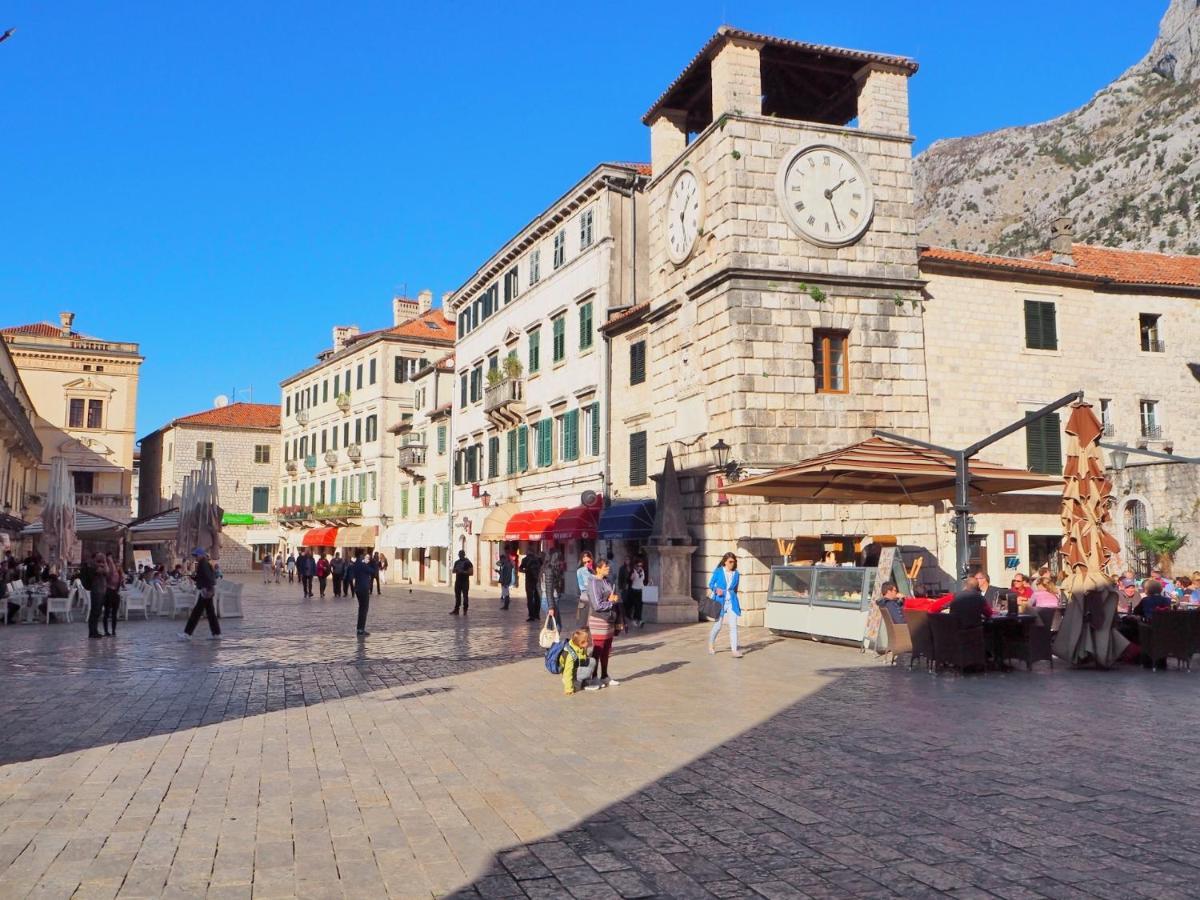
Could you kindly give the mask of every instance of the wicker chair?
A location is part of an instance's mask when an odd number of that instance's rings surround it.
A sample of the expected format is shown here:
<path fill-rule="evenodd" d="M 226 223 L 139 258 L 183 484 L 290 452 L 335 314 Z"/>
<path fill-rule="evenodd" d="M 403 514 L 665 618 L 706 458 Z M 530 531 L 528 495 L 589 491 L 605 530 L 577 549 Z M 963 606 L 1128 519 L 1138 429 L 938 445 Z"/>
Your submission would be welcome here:
<path fill-rule="evenodd" d="M 1175 658 L 1180 667 L 1190 669 L 1191 658 L 1195 650 L 1195 627 L 1196 613 L 1172 610 L 1162 610 L 1153 615 L 1149 628 L 1154 634 L 1155 655 L 1148 654 L 1154 660 Z"/>
<path fill-rule="evenodd" d="M 975 627 L 964 627 L 956 617 L 941 614 L 928 617 L 933 639 L 934 660 L 936 665 L 950 667 L 965 673 L 968 667 L 977 667 L 986 672 L 986 645 L 982 625 Z"/>
<path fill-rule="evenodd" d="M 889 664 L 894 665 L 898 656 L 905 653 L 912 654 L 913 647 L 908 625 L 903 623 L 898 624 L 893 622 L 891 616 L 887 610 L 881 610 L 881 616 L 887 637 L 887 652 Z"/>
<path fill-rule="evenodd" d="M 923 658 L 927 669 L 932 669 L 934 662 L 934 648 L 928 613 L 924 611 L 914 610 L 905 610 L 905 616 L 910 642 L 910 669 L 914 665 L 917 658 Z"/>

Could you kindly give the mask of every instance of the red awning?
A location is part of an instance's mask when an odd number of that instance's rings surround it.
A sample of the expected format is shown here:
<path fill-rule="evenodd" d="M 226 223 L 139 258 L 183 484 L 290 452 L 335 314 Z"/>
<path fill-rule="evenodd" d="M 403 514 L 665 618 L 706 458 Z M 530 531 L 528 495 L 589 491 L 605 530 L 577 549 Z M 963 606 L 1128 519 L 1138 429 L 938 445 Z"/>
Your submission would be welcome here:
<path fill-rule="evenodd" d="M 552 536 L 557 540 L 572 540 L 593 539 L 597 536 L 598 521 L 602 505 L 598 503 L 591 506 L 577 506 L 566 510 L 559 515 L 553 525 Z"/>
<path fill-rule="evenodd" d="M 534 541 L 553 537 L 552 533 L 556 520 L 565 510 L 561 508 L 547 510 L 527 510 L 515 513 L 509 520 L 505 528 L 505 540 L 513 541 L 518 540 L 529 540 Z"/>
<path fill-rule="evenodd" d="M 322 527 L 310 529 L 304 534 L 301 544 L 307 547 L 333 547 L 337 546 L 337 535 L 338 529 L 335 527 Z"/>

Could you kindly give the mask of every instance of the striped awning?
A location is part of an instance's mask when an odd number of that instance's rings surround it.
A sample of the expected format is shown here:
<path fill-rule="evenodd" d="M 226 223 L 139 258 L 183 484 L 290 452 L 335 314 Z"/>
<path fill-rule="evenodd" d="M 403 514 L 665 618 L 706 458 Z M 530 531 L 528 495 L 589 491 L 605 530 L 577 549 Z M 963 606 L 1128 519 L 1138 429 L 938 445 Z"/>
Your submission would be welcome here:
<path fill-rule="evenodd" d="M 851 446 L 819 455 L 760 476 L 726 484 L 711 491 L 735 495 L 746 495 L 786 501 L 830 503 L 853 502 L 884 503 L 928 503 L 954 499 L 956 479 L 954 459 L 942 453 L 876 437 Z M 975 496 L 1050 487 L 1062 488 L 1062 477 L 1009 468 L 973 458 L 969 463 L 970 493 Z"/>
<path fill-rule="evenodd" d="M 553 537 L 554 525 L 560 515 L 567 511 L 564 507 L 546 510 L 529 510 L 518 512 L 511 517 L 505 528 L 504 539 L 512 541 L 536 541 Z"/>

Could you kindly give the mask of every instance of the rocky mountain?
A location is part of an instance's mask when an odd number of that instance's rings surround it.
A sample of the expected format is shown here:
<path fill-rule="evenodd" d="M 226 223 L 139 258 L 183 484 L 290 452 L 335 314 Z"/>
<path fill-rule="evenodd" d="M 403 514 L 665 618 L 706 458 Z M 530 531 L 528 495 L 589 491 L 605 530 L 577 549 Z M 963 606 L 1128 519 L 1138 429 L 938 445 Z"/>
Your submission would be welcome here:
<path fill-rule="evenodd" d="M 1044 123 L 936 142 L 916 159 L 916 195 L 922 243 L 1021 256 L 1047 247 L 1051 221 L 1063 215 L 1074 219 L 1076 240 L 1109 246 L 1200 255 L 1200 0 L 1171 0 L 1153 47 L 1145 57 L 1079 109 Z"/>

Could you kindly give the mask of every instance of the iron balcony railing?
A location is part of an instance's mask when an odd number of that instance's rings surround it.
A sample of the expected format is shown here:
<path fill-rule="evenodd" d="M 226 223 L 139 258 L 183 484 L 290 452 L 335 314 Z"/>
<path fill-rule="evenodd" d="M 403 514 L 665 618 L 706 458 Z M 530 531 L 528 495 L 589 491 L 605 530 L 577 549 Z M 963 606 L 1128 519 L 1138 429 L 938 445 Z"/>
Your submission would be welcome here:
<path fill-rule="evenodd" d="M 76 502 L 78 506 L 113 508 L 128 508 L 131 503 L 131 495 L 94 493 L 76 494 Z"/>
<path fill-rule="evenodd" d="M 1146 439 L 1151 440 L 1160 440 L 1163 434 L 1162 427 L 1155 424 L 1147 424 L 1143 423 L 1141 431 L 1141 436 Z"/>

